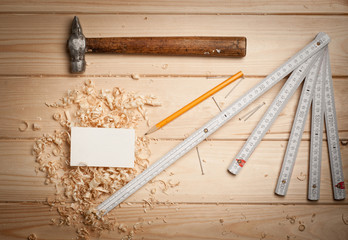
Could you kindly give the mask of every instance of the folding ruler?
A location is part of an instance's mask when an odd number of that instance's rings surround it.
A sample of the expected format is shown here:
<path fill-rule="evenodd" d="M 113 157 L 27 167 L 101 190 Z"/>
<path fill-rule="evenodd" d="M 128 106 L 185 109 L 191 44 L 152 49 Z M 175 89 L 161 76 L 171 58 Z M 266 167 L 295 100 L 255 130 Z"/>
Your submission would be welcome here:
<path fill-rule="evenodd" d="M 320 178 L 323 128 L 324 114 L 325 116 L 326 128 L 330 161 L 330 165 L 334 197 L 335 200 L 341 200 L 345 198 L 345 192 L 342 163 L 341 158 L 334 100 L 332 81 L 329 58 L 328 48 L 326 45 L 323 49 L 316 53 L 305 62 L 295 69 L 278 94 L 242 148 L 236 156 L 228 169 L 232 174 L 237 174 L 244 165 L 261 140 L 300 84 L 306 78 L 303 88 L 292 128 L 283 163 L 276 188 L 275 193 L 279 195 L 285 195 L 289 185 L 292 172 L 295 161 L 301 140 L 307 115 L 312 102 L 311 138 L 310 151 L 309 178 L 308 195 L 308 200 L 318 200 L 320 195 Z M 296 58 L 301 56 L 299 54 Z"/>
<path fill-rule="evenodd" d="M 319 54 L 328 44 L 330 40 L 329 36 L 324 33 L 319 33 L 313 41 L 291 58 L 283 65 L 277 69 L 267 77 L 241 97 L 221 112 L 166 154 L 156 162 L 150 166 L 122 188 L 107 199 L 97 207 L 98 213 L 103 216 L 123 201 L 172 164 L 213 133 L 246 107 L 266 92 L 278 82 L 290 73 L 295 70 L 296 74 L 289 78 L 295 78 L 297 86 L 298 85 L 297 80 L 305 77 L 308 71 L 306 67 L 312 66 L 321 54 Z M 292 87 L 293 83 L 289 79 L 287 82 Z M 235 170 L 234 165 L 232 165 L 232 170 Z M 241 161 L 244 165 L 245 160 Z"/>
<path fill-rule="evenodd" d="M 332 80 L 328 49 L 325 49 L 322 57 L 322 62 L 319 69 L 311 68 L 311 74 L 318 74 L 318 77 L 312 81 L 309 75 L 306 79 L 298 106 L 291 132 L 281 171 L 278 180 L 275 193 L 279 195 L 285 195 L 289 185 L 290 179 L 304 128 L 306 117 L 312 101 L 311 141 L 310 146 L 309 183 L 308 184 L 308 200 L 318 200 L 320 195 L 320 178 L 321 160 L 322 146 L 323 122 L 325 117 L 326 129 L 329 153 L 333 191 L 335 200 L 341 200 L 345 199 L 345 190 L 342 163 L 340 150 L 335 108 Z"/>

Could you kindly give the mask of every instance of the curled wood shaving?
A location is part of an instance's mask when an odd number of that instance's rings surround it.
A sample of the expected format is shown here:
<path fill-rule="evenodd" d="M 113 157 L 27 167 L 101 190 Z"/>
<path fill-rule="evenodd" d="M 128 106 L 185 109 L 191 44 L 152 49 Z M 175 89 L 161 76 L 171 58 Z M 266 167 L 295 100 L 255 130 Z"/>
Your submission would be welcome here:
<path fill-rule="evenodd" d="M 143 200 L 144 202 L 149 205 L 149 206 L 152 210 L 154 207 L 153 206 L 148 200 L 144 199 Z"/>
<path fill-rule="evenodd" d="M 59 113 L 54 113 L 53 118 L 53 119 L 57 121 L 61 119 L 61 114 Z"/>
<path fill-rule="evenodd" d="M 345 217 L 343 213 L 342 215 L 342 220 L 345 225 L 348 225 L 348 218 L 346 215 Z"/>
<path fill-rule="evenodd" d="M 132 79 L 137 80 L 141 79 L 140 78 L 139 74 L 133 74 L 131 75 Z"/>
<path fill-rule="evenodd" d="M 171 179 L 168 181 L 169 186 L 172 188 L 173 188 L 180 185 L 180 181 L 179 181 L 175 183 L 173 183 Z"/>
<path fill-rule="evenodd" d="M 32 130 L 35 131 L 41 130 L 41 126 L 39 124 L 35 123 L 33 123 L 32 126 Z"/>
<path fill-rule="evenodd" d="M 27 239 L 30 240 L 37 240 L 38 239 L 36 235 L 37 234 L 31 233 L 28 237 Z"/>
<path fill-rule="evenodd" d="M 22 132 L 23 132 L 27 130 L 29 126 L 28 122 L 24 121 L 22 121 L 22 125 L 17 129 Z"/>
<path fill-rule="evenodd" d="M 81 239 L 86 238 L 90 235 L 88 231 L 85 227 L 80 227 L 82 228 L 78 228 L 76 231 L 78 235 L 78 238 L 83 238 Z"/>
<path fill-rule="evenodd" d="M 56 191 L 56 197 L 52 200 L 47 199 L 47 204 L 51 209 L 56 209 L 61 217 L 51 220 L 51 224 L 75 226 L 78 239 L 89 239 L 91 231 L 99 233 L 105 230 L 118 230 L 132 236 L 136 229 L 130 229 L 124 225 L 117 223 L 115 218 L 101 217 L 96 214 L 95 207 L 104 199 L 121 188 L 130 181 L 138 174 L 148 167 L 151 153 L 149 149 L 149 139 L 145 137 L 137 137 L 135 148 L 135 168 L 82 167 L 70 167 L 70 136 L 71 126 L 88 127 L 119 128 L 135 128 L 142 119 L 148 120 L 145 106 L 161 106 L 154 96 L 142 96 L 116 87 L 111 90 L 105 89 L 97 90 L 93 82 L 89 80 L 79 89 L 71 90 L 57 103 L 45 104 L 50 107 L 57 108 L 57 112 L 52 116 L 64 129 L 57 130 L 52 134 L 45 134 L 35 142 L 32 150 L 38 164 L 38 170 L 46 174 L 45 184 L 54 184 Z M 150 200 L 149 205 L 153 205 L 154 201 Z"/>
<path fill-rule="evenodd" d="M 71 121 L 71 119 L 70 112 L 67 110 L 64 111 L 67 121 Z"/>
<path fill-rule="evenodd" d="M 298 177 L 297 175 L 297 179 L 300 181 L 304 181 L 305 180 L 307 175 L 305 173 L 304 175 L 302 171 Z"/>
<path fill-rule="evenodd" d="M 291 224 L 295 224 L 296 218 L 296 216 L 291 216 L 287 215 L 286 217 L 287 221 L 288 219 Z"/>
<path fill-rule="evenodd" d="M 158 182 L 162 183 L 163 187 L 160 187 L 162 191 L 162 192 L 166 192 L 168 190 L 168 186 L 166 182 L 162 180 L 153 180 L 149 182 L 154 183 Z"/>
<path fill-rule="evenodd" d="M 299 228 L 298 226 L 299 231 L 304 231 L 305 229 L 305 225 L 301 224 L 300 226 L 299 224 Z"/>
<path fill-rule="evenodd" d="M 134 232 L 135 232 L 140 229 L 142 228 L 143 224 L 144 221 L 140 222 L 138 222 L 133 225 L 133 228 Z"/>
<path fill-rule="evenodd" d="M 126 225 L 122 223 L 121 223 L 118 228 L 119 231 L 122 232 L 127 232 L 128 227 L 126 226 L 128 225 Z"/>

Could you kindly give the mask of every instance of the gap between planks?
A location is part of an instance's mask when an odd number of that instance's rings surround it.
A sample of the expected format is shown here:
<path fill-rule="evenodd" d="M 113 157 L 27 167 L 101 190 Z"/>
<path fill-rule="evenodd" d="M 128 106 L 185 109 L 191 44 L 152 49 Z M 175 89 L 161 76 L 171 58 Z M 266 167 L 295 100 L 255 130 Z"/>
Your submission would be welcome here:
<path fill-rule="evenodd" d="M 30 142 L 35 141 L 39 139 L 38 137 L 30 138 L 14 138 L 0 137 L 0 142 Z M 247 140 L 247 136 L 246 138 L 237 138 L 233 139 L 223 138 L 212 139 L 208 138 L 202 141 L 213 142 L 221 142 L 232 141 L 230 142 L 238 141 L 238 142 Z M 150 141 L 182 141 L 186 139 L 187 138 L 149 138 Z M 279 141 L 288 141 L 288 138 L 277 138 L 271 139 L 273 138 L 269 138 L 265 139 L 262 139 L 262 141 L 276 142 Z M 303 139 L 300 141 L 304 142 L 308 142 L 311 140 L 309 139 Z M 339 138 L 340 141 L 347 141 L 348 139 L 346 138 Z M 339 131 L 339 133 L 344 133 L 348 132 L 348 130 L 341 130 L 343 131 Z M 323 139 L 323 142 L 327 142 L 327 138 Z M 308 131 L 304 131 L 304 133 L 309 133 Z M 272 134 L 278 134 L 273 132 L 272 132 Z"/>
<path fill-rule="evenodd" d="M 249 12 L 227 13 L 219 13 L 201 12 L 197 13 L 189 12 L 116 12 L 118 11 L 112 12 L 87 12 L 71 11 L 73 12 L 65 11 L 58 12 L 56 11 L 49 12 L 31 11 L 26 12 L 14 11 L 9 11 L 5 12 L 0 12 L 0 15 L 7 15 L 11 14 L 14 15 L 18 14 L 33 15 L 58 15 L 56 14 L 63 15 L 73 15 L 71 14 L 80 15 L 155 15 L 159 16 L 163 15 L 182 16 L 180 15 L 186 16 L 191 15 L 195 16 L 199 15 L 204 16 L 236 16 L 244 15 L 257 16 L 261 15 L 276 16 L 348 16 L 348 13 L 344 12 L 340 13 L 339 11 L 338 13 L 332 12 L 333 13 L 325 12 L 327 13 L 319 12 L 274 12 L 270 13 L 264 12 Z"/>
<path fill-rule="evenodd" d="M 127 78 L 132 79 L 132 74 L 99 74 L 95 75 L 91 74 L 87 75 L 65 74 L 19 74 L 10 75 L 6 74 L 0 74 L 0 78 L 43 78 L 63 78 L 61 77 L 70 78 L 123 78 Z M 168 75 L 162 74 L 140 74 L 139 77 L 142 78 L 195 78 L 218 79 L 222 79 L 231 77 L 231 75 L 213 75 L 191 74 L 193 75 L 185 74 L 166 74 Z M 244 74 L 244 78 L 260 78 L 260 81 L 269 75 L 250 75 Z M 344 79 L 348 77 L 348 75 L 332 75 L 332 78 L 339 79 Z M 287 76 L 280 81 L 287 80 L 289 76 Z"/>
<path fill-rule="evenodd" d="M 244 206 L 252 205 L 257 206 L 290 206 L 294 205 L 301 206 L 343 206 L 348 205 L 348 202 L 339 201 L 331 202 L 332 203 L 325 202 L 327 203 L 311 202 L 312 201 L 304 202 L 279 203 L 265 202 L 261 203 L 261 202 L 209 202 L 183 202 L 185 201 L 177 202 L 160 201 L 155 203 L 152 203 L 152 205 L 160 206 L 183 205 L 196 205 L 217 206 L 215 205 L 222 206 L 233 206 L 237 205 Z M 26 204 L 31 204 L 33 205 L 38 204 L 47 205 L 47 201 L 40 201 L 0 201 L 0 203 L 17 204 L 15 203 Z M 123 202 L 115 208 L 121 208 L 125 206 L 138 205 L 143 205 L 146 201 L 131 201 L 127 202 Z M 64 201 L 70 203 L 72 202 L 66 201 Z"/>
<path fill-rule="evenodd" d="M 27 77 L 36 78 L 57 78 L 61 77 L 74 78 L 108 78 L 112 77 L 117 78 L 131 78 L 133 74 L 96 74 L 98 75 L 92 74 L 78 74 L 80 75 L 74 74 L 10 74 L 12 75 L 6 74 L 0 74 L 0 77 L 13 78 L 29 78 Z M 227 78 L 231 76 L 232 75 L 223 75 L 191 74 L 142 74 L 138 77 L 145 78 L 208 78 L 206 79 L 215 78 Z M 264 78 L 267 76 L 263 75 L 244 75 L 245 78 Z M 331 77 L 340 78 L 344 78 L 348 77 L 348 74 L 347 76 L 343 75 L 336 76 L 338 77 L 333 76 Z"/>

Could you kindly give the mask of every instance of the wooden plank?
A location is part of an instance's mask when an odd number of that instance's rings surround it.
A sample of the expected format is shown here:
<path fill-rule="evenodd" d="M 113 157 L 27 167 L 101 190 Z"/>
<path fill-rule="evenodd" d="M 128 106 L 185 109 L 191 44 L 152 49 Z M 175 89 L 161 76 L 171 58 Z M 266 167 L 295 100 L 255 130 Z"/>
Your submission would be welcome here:
<path fill-rule="evenodd" d="M 306 201 L 309 148 L 309 142 L 302 142 L 300 148 L 287 196 L 281 197 L 275 195 L 274 191 L 287 142 L 281 141 L 263 141 L 238 176 L 234 176 L 227 172 L 227 168 L 245 141 L 205 141 L 199 145 L 200 156 L 203 160 L 204 175 L 201 174 L 198 158 L 195 149 L 179 160 L 156 178 L 174 183 L 180 182 L 179 186 L 168 190 L 166 194 L 162 192 L 163 186 L 159 181 L 145 186 L 126 201 L 140 202 L 149 197 L 151 189 L 157 188 L 155 197 L 160 201 L 195 203 L 199 202 L 212 203 L 299 203 L 314 204 Z M 44 174 L 40 173 L 37 176 L 34 170 L 36 163 L 30 153 L 33 145 L 32 141 L 1 141 L 0 146 L 0 163 L 2 167 L 0 171 L 0 201 L 45 201 L 47 197 L 52 198 L 54 194 L 54 187 L 50 185 L 44 185 Z M 323 147 L 323 155 L 321 189 L 321 197 L 319 203 L 347 204 L 348 200 L 340 201 L 333 200 L 327 148 L 325 141 Z M 152 141 L 150 148 L 152 153 L 151 162 L 156 161 L 173 147 L 177 145 L 180 141 Z M 344 171 L 344 175 L 348 177 L 348 165 L 346 161 L 348 154 L 348 146 L 341 147 Z"/>
<path fill-rule="evenodd" d="M 341 219 L 348 216 L 348 206 L 324 205 L 303 206 L 263 205 L 221 205 L 181 204 L 172 206 L 157 206 L 145 214 L 141 205 L 125 206 L 114 211 L 109 214 L 130 228 L 143 217 L 144 223 L 138 225 L 143 227 L 132 239 L 302 239 L 306 240 L 313 239 L 348 239 L 348 228 Z M 55 240 L 75 238 L 75 230 L 71 227 L 58 227 L 49 225 L 50 219 L 58 217 L 56 212 L 50 212 L 48 207 L 39 204 L 17 203 L 0 203 L 0 238 L 9 240 L 24 239 L 32 233 L 36 234 L 39 239 Z M 120 238 L 126 234 L 121 234 L 116 231 L 102 234 L 101 239 L 111 239 Z M 299 231 L 300 221 L 305 227 L 304 231 Z M 295 222 L 290 224 L 289 217 L 296 217 Z M 94 236 L 92 239 L 99 239 Z"/>
<path fill-rule="evenodd" d="M 44 200 L 49 196 L 54 196 L 55 190 L 53 186 L 44 185 L 45 178 L 43 173 L 38 175 L 35 172 L 35 165 L 37 168 L 34 157 L 31 154 L 34 143 L 30 141 L 31 142 L 4 142 L 0 143 L 1 160 L 1 164 L 4 164 L 0 174 L 0 182 L 2 186 L 0 189 L 1 195 L 0 201 L 16 201 L 19 199 L 27 199 L 27 201 Z M 19 148 L 23 149 L 17 152 L 15 149 L 19 147 Z M 42 195 L 38 199 L 38 195 Z"/>
<path fill-rule="evenodd" d="M 51 0 L 46 1 L 38 0 L 29 2 L 21 0 L 6 0 L 1 2 L 0 12 L 28 13 L 26 12 L 53 13 L 120 13 L 139 13 L 182 14 L 255 14 L 263 13 L 272 14 L 287 14 L 291 13 L 314 14 L 343 14 L 348 12 L 348 2 L 337 0 L 332 1 L 324 0 L 314 2 L 309 0 L 299 1 L 292 1 L 288 0 L 279 2 L 261 1 L 254 0 L 246 2 L 241 0 L 236 1 L 220 0 L 211 1 L 205 0 L 193 0 L 174 2 L 170 0 L 154 1 L 143 1 L 139 0 L 127 1 L 122 1 L 102 0 L 95 4 L 95 1 L 88 1 L 76 0 L 72 1 L 64 0 L 59 2 Z"/>
<path fill-rule="evenodd" d="M 246 75 L 266 76 L 307 44 L 312 41 L 318 32 L 323 31 L 331 35 L 330 52 L 333 76 L 348 76 L 348 54 L 346 54 L 345 46 L 348 36 L 346 28 L 348 21 L 348 16 L 297 16 L 287 15 L 283 16 L 265 15 L 179 15 L 89 15 L 79 15 L 86 37 L 126 36 L 245 36 L 248 40 L 247 57 L 232 59 L 224 58 L 149 56 L 102 54 L 87 54 L 86 58 L 88 65 L 85 75 L 128 75 L 135 73 L 142 75 L 163 76 L 174 75 L 190 76 L 230 75 L 231 71 L 236 72 L 242 69 Z M 73 16 L 63 14 L 45 15 L 40 14 L 24 15 L 1 14 L 0 19 L 0 71 L 2 75 L 65 75 L 70 76 L 68 55 L 65 49 Z"/>
<path fill-rule="evenodd" d="M 53 103 L 65 96 L 68 90 L 78 88 L 88 79 L 92 79 L 96 84 L 96 89 L 112 89 L 119 86 L 129 92 L 133 91 L 145 95 L 154 94 L 163 105 L 159 107 L 148 107 L 147 110 L 151 125 L 156 123 L 173 113 L 208 90 L 222 82 L 225 78 L 212 79 L 202 78 L 142 78 L 138 81 L 125 77 L 86 78 L 42 77 L 0 77 L 0 123 L 0 138 L 27 138 L 40 137 L 44 133 L 50 133 L 62 127 L 51 117 L 55 112 L 59 112 L 64 116 L 63 109 L 48 108 L 45 103 Z M 222 139 L 245 140 L 250 134 L 281 88 L 284 81 L 274 87 L 254 103 L 244 110 L 214 134 L 208 139 Z M 219 111 L 212 99 L 208 99 L 156 132 L 149 137 L 164 139 L 183 139 L 207 122 L 216 115 Z M 271 128 L 265 139 L 288 140 L 299 97 L 300 88 L 296 93 Z M 348 78 L 334 78 L 335 99 L 339 131 L 339 135 L 342 140 L 348 140 L 348 114 L 345 105 L 348 88 Z M 236 83 L 232 84 L 214 95 L 221 108 L 226 107 L 260 81 L 262 78 L 247 78 L 243 80 L 229 97 L 225 99 L 226 95 Z M 259 111 L 246 121 L 240 121 L 239 118 L 262 102 L 266 103 Z M 150 127 L 143 120 L 136 129 L 138 135 L 145 133 Z M 310 139 L 310 122 L 308 119 L 303 139 Z M 30 125 L 27 131 L 22 132 L 17 129 L 23 125 L 22 121 L 27 121 Z M 31 128 L 33 123 L 40 125 L 42 129 L 34 132 Z"/>

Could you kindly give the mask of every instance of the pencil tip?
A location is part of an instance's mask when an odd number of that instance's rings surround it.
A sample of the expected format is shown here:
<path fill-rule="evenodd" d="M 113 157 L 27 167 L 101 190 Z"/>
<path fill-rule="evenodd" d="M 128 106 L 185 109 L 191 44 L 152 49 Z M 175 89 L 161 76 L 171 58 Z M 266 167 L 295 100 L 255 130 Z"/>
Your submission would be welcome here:
<path fill-rule="evenodd" d="M 153 127 L 148 130 L 145 134 L 146 135 L 148 135 L 156 131 L 157 130 L 159 129 L 155 126 L 157 125 L 154 125 Z"/>

